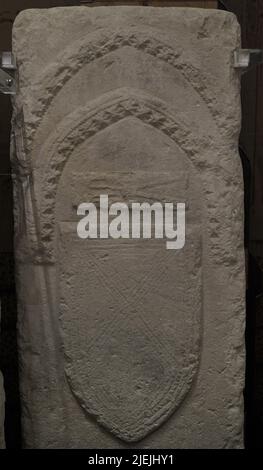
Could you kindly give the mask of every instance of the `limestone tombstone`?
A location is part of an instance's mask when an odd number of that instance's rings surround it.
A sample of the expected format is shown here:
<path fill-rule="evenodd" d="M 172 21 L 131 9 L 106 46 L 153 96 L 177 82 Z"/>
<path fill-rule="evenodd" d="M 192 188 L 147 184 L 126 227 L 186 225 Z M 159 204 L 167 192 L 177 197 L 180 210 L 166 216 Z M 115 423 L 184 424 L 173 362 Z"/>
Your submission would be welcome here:
<path fill-rule="evenodd" d="M 13 47 L 18 66 L 17 81 L 18 90 L 14 102 L 12 153 L 14 180 L 16 251 L 19 311 L 19 339 L 23 434 L 25 447 L 34 448 L 190 448 L 239 448 L 243 446 L 244 312 L 243 189 L 241 162 L 238 153 L 240 122 L 239 73 L 233 68 L 233 52 L 240 44 L 239 26 L 234 15 L 222 11 L 184 8 L 105 7 L 70 7 L 23 11 L 16 20 L 13 32 Z M 163 239 L 80 239 L 77 234 L 77 207 L 84 202 L 98 204 L 100 194 L 108 194 L 110 203 L 155 202 L 186 203 L 186 243 L 182 250 L 167 250 Z"/>

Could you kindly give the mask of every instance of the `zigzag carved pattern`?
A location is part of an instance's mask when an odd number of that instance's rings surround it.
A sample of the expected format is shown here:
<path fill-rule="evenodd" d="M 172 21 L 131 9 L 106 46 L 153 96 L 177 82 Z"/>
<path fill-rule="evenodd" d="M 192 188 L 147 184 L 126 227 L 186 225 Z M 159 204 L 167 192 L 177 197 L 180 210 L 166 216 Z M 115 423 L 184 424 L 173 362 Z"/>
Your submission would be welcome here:
<path fill-rule="evenodd" d="M 30 148 L 35 134 L 44 116 L 53 100 L 65 84 L 84 66 L 104 56 L 125 46 L 132 47 L 167 63 L 181 72 L 184 77 L 203 100 L 206 104 L 212 116 L 215 120 L 221 129 L 222 125 L 220 115 L 217 111 L 218 107 L 217 101 L 214 95 L 209 91 L 205 85 L 207 77 L 197 68 L 181 59 L 181 50 L 175 51 L 173 48 L 157 39 L 150 37 L 146 33 L 135 31 L 137 32 L 120 32 L 113 34 L 109 32 L 105 32 L 105 36 L 102 40 L 100 32 L 100 38 L 89 41 L 87 39 L 75 43 L 75 47 L 63 53 L 56 62 L 52 63 L 45 71 L 41 73 L 41 87 L 45 84 L 42 95 L 39 97 L 34 110 L 34 121 L 32 125 L 33 130 L 29 137 L 27 143 Z M 33 90 L 39 91 L 39 82 L 37 81 L 33 86 Z"/>
<path fill-rule="evenodd" d="M 55 214 L 56 195 L 59 181 L 65 165 L 73 151 L 86 140 L 110 125 L 130 116 L 136 117 L 145 123 L 159 130 L 168 136 L 178 144 L 194 164 L 205 165 L 205 161 L 196 161 L 195 156 L 196 149 L 200 144 L 201 138 L 194 139 L 191 129 L 183 128 L 167 110 L 163 102 L 136 95 L 132 96 L 128 91 L 129 96 L 122 92 L 122 94 L 117 94 L 117 98 L 113 99 L 105 104 L 98 106 L 91 112 L 89 107 L 77 111 L 72 118 L 71 122 L 74 122 L 74 128 L 72 126 L 56 139 L 51 141 L 50 145 L 44 148 L 44 152 L 51 156 L 48 168 L 48 175 L 43 188 L 43 194 L 41 210 L 42 220 L 42 237 L 41 242 L 43 250 L 46 254 L 51 262 L 53 260 L 54 248 L 53 244 L 54 238 Z M 114 92 L 110 94 L 114 96 Z"/>

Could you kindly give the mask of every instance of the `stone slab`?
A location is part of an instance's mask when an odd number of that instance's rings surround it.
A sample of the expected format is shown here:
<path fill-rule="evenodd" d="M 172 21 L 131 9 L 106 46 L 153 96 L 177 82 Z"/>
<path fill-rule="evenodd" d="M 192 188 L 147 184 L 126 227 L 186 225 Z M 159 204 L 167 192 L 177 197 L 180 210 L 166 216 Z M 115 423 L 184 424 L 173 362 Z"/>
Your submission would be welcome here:
<path fill-rule="evenodd" d="M 243 180 L 238 148 L 240 125 L 240 76 L 233 66 L 233 51 L 240 46 L 240 30 L 235 16 L 222 11 L 185 8 L 102 7 L 98 8 L 70 7 L 45 10 L 27 10 L 18 15 L 13 30 L 13 46 L 18 65 L 18 92 L 14 100 L 12 155 L 14 182 L 16 252 L 19 312 L 19 339 L 23 435 L 26 448 L 238 448 L 243 446 L 244 340 L 245 304 L 243 229 Z M 78 205 L 83 202 L 98 204 L 99 194 L 109 194 L 110 202 L 187 202 L 186 245 L 181 251 L 166 250 L 164 240 L 80 240 L 76 233 Z"/>

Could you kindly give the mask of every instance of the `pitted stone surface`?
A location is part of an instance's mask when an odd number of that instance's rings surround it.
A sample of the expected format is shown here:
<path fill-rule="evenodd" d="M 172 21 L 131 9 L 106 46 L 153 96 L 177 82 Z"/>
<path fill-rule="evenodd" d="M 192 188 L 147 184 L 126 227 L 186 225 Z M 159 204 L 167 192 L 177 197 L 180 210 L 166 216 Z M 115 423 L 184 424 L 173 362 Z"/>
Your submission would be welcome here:
<path fill-rule="evenodd" d="M 233 51 L 240 46 L 240 33 L 236 18 L 231 14 L 215 10 L 141 7 L 93 8 L 78 7 L 25 11 L 18 16 L 13 31 L 13 43 L 18 65 L 18 92 L 14 100 L 12 150 L 15 207 L 16 263 L 18 286 L 22 413 L 25 446 L 33 448 L 150 448 L 239 448 L 243 446 L 244 320 L 243 185 L 238 149 L 240 119 L 239 76 L 233 65 Z M 182 251 L 166 250 L 165 240 L 80 240 L 77 235 L 77 206 L 84 201 L 98 204 L 100 194 L 108 194 L 110 202 L 185 202 L 187 206 L 186 243 Z"/>

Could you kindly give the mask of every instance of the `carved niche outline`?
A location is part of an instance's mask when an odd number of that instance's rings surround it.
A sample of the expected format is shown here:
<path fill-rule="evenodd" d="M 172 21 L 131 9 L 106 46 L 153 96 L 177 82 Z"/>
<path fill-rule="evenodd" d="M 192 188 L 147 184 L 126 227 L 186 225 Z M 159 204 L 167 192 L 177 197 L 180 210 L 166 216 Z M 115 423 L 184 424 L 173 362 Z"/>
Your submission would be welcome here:
<path fill-rule="evenodd" d="M 121 48 L 126 46 L 134 48 L 159 59 L 169 64 L 181 73 L 206 104 L 220 131 L 223 125 L 218 114 L 215 110 L 217 107 L 217 99 L 209 90 L 205 85 L 205 79 L 208 77 L 203 74 L 201 70 L 186 62 L 185 59 L 180 59 L 182 54 L 181 50 L 176 51 L 170 46 L 142 31 L 137 30 L 133 32 L 121 31 L 114 33 L 104 30 L 104 38 L 101 40 L 101 32 L 99 35 L 92 33 L 89 37 L 84 40 L 77 41 L 61 54 L 59 55 L 58 59 L 41 72 L 41 86 L 45 83 L 44 89 L 42 94 L 36 101 L 34 111 L 34 122 L 32 132 L 27 143 L 30 146 L 39 127 L 43 118 L 52 102 L 64 85 L 84 66 Z M 38 76 L 32 85 L 32 89 L 39 87 Z"/>
<path fill-rule="evenodd" d="M 88 105 L 73 112 L 69 121 L 76 124 L 63 127 L 62 133 L 54 139 L 53 135 L 41 152 L 50 156 L 47 166 L 47 173 L 42 189 L 42 199 L 40 204 L 41 222 L 41 235 L 40 244 L 41 256 L 45 258 L 47 262 L 55 262 L 54 250 L 56 193 L 62 172 L 73 150 L 101 130 L 125 118 L 132 116 L 159 130 L 176 142 L 181 148 L 195 167 L 205 168 L 206 162 L 196 158 L 196 149 L 204 139 L 199 137 L 193 140 L 191 130 L 178 121 L 168 109 L 166 103 L 147 94 L 126 88 L 105 94 L 93 103 L 88 102 Z"/>

